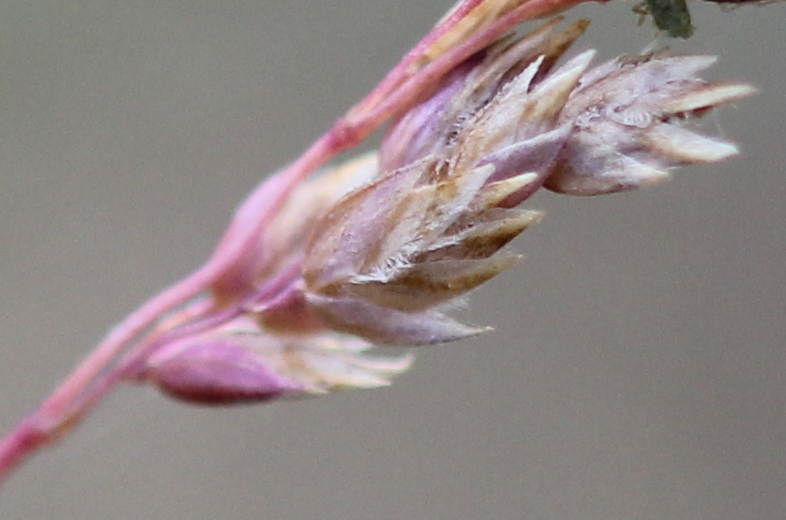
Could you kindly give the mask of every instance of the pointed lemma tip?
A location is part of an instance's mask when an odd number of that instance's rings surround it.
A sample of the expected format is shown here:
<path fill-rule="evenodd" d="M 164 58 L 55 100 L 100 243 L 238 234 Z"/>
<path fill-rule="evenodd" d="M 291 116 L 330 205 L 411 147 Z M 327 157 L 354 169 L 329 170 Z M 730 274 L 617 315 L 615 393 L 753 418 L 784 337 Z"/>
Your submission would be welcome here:
<path fill-rule="evenodd" d="M 710 108 L 724 104 L 732 103 L 751 96 L 758 93 L 758 89 L 752 85 L 739 83 L 741 84 L 725 84 L 711 85 L 691 92 L 667 103 L 664 108 L 666 112 L 674 114 L 691 112 Z"/>

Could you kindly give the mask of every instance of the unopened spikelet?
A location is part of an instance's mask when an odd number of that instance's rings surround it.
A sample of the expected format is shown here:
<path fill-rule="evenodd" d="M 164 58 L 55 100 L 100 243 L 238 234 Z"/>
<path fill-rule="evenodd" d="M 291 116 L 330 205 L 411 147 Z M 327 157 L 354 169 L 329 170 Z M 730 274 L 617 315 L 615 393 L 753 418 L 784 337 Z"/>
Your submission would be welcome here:
<path fill-rule="evenodd" d="M 408 369 L 413 358 L 407 355 L 396 358 L 369 356 L 364 352 L 372 346 L 361 339 L 332 332 L 308 335 L 276 335 L 263 330 L 251 319 L 242 318 L 219 329 L 171 342 L 148 359 L 145 368 L 139 375 L 139 380 L 152 382 L 165 392 L 182 400 L 202 404 L 234 404 L 265 401 L 281 398 L 303 397 L 352 388 L 370 388 L 388 385 L 392 377 Z"/>

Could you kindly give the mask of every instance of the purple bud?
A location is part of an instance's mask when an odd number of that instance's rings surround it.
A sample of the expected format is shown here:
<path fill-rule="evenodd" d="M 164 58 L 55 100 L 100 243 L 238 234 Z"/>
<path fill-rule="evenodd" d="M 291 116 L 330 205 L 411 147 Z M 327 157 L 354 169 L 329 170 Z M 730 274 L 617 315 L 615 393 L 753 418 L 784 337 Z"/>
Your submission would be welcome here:
<path fill-rule="evenodd" d="M 155 382 L 164 392 L 183 400 L 201 404 L 230 404 L 271 400 L 289 392 L 296 392 L 303 389 L 302 385 L 279 374 L 266 364 L 261 356 L 229 338 L 211 340 L 198 337 L 196 342 L 191 338 L 166 345 L 149 359 L 145 377 Z"/>
<path fill-rule="evenodd" d="M 377 357 L 367 353 L 372 345 L 358 338 L 331 332 L 304 334 L 282 334 L 263 329 L 251 317 L 241 317 L 215 330 L 173 341 L 151 355 L 138 379 L 152 382 L 165 392 L 177 398 L 194 403 L 222 405 L 269 401 L 278 398 L 295 398 L 320 395 L 346 389 L 388 386 L 392 378 L 408 369 L 412 361 L 412 356 L 392 357 Z"/>

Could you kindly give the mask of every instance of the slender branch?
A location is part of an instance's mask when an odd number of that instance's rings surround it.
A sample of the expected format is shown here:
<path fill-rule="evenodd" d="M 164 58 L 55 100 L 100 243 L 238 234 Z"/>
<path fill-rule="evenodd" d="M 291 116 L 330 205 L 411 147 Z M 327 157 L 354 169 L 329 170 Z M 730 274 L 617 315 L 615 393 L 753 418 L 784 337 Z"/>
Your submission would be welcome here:
<path fill-rule="evenodd" d="M 92 374 L 90 385 L 67 401 L 56 391 L 40 409 L 24 418 L 0 443 L 0 483 L 27 457 L 42 447 L 53 443 L 62 437 L 97 405 L 100 400 L 120 382 L 137 377 L 144 365 L 144 360 L 158 348 L 178 338 L 199 333 L 222 325 L 242 314 L 249 302 L 256 304 L 275 297 L 290 285 L 299 273 L 301 259 L 297 259 L 245 301 L 223 311 L 205 316 L 212 305 L 205 306 L 200 301 L 191 312 L 193 316 L 190 323 L 153 336 L 126 355 L 124 359 L 110 370 L 102 375 Z M 55 401 L 56 397 L 59 401 L 57 409 L 45 408 Z M 72 377 L 67 382 L 66 390 L 73 390 Z M 88 360 L 92 365 L 97 362 L 88 356 Z M 79 368 L 87 373 L 83 363 Z"/>

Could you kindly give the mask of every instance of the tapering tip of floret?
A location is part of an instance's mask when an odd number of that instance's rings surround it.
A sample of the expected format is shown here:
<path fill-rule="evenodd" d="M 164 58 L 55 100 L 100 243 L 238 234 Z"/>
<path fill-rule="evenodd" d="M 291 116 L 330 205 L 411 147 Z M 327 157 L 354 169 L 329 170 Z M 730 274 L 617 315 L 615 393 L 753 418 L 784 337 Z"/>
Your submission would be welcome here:
<path fill-rule="evenodd" d="M 756 93 L 754 88 L 744 84 L 717 84 L 704 82 L 697 74 L 714 63 L 717 58 L 710 56 L 674 56 L 658 53 L 644 56 L 619 58 L 598 67 L 585 75 L 567 103 L 560 117 L 562 121 L 574 121 L 575 127 L 557 161 L 557 165 L 544 186 L 558 192 L 576 195 L 594 195 L 627 190 L 659 182 L 669 177 L 669 169 L 677 166 L 718 162 L 737 154 L 737 146 L 720 138 L 703 136 L 688 128 L 692 119 L 718 106 L 735 102 Z"/>

